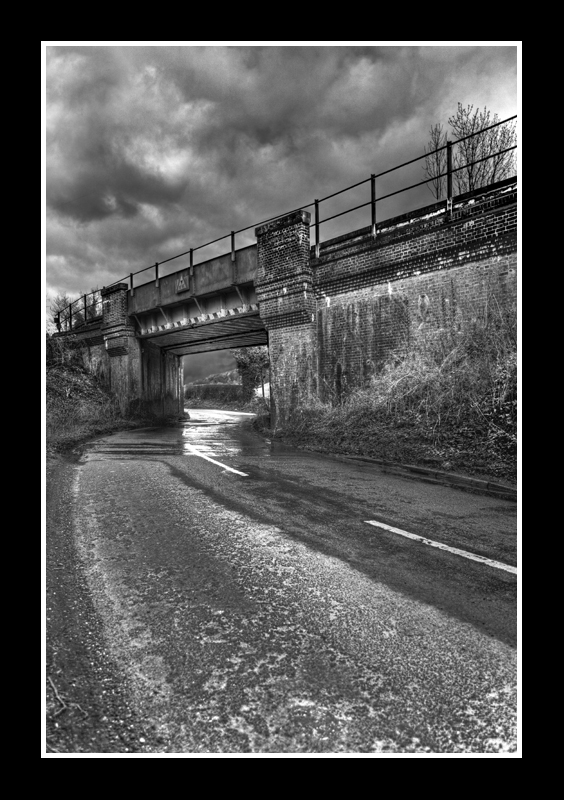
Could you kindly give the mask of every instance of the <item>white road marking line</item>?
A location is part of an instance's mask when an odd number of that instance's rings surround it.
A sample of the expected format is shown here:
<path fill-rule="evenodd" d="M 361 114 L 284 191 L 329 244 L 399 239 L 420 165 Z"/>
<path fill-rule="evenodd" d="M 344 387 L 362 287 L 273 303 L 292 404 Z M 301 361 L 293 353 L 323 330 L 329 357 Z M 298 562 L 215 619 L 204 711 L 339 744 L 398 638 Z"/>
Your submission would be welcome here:
<path fill-rule="evenodd" d="M 477 555 L 467 551 L 452 547 L 442 543 L 434 541 L 376 521 L 366 520 L 366 523 L 386 530 L 423 543 L 430 546 L 453 553 L 478 562 L 515 574 L 517 574 L 517 568 L 506 564 Z"/>
<path fill-rule="evenodd" d="M 202 453 L 196 448 L 192 445 L 185 443 L 184 447 L 191 451 L 193 454 L 198 456 L 233 473 L 243 476 L 248 477 L 248 474 L 237 470 L 219 462 L 206 455 Z"/>

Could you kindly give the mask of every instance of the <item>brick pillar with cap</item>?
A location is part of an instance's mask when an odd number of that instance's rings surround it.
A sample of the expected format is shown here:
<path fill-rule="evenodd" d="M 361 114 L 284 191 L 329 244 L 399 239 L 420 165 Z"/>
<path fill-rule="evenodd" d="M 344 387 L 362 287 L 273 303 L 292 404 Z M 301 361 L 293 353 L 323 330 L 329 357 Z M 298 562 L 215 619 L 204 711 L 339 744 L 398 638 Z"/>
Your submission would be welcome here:
<path fill-rule="evenodd" d="M 310 261 L 310 213 L 303 210 L 299 210 L 256 228 L 258 265 L 255 286 L 260 314 L 268 331 L 270 364 L 271 425 L 282 428 L 299 407 L 317 394 L 317 333 L 314 279 Z"/>
<path fill-rule="evenodd" d="M 101 330 L 103 336 L 106 353 L 109 358 L 109 381 L 111 390 L 118 399 L 122 411 L 127 412 L 137 400 L 137 404 L 142 400 L 141 395 L 140 357 L 139 344 L 135 337 L 135 328 L 128 315 L 128 287 L 126 283 L 118 283 L 101 290 L 103 316 Z"/>
<path fill-rule="evenodd" d="M 126 283 L 119 283 L 108 287 L 104 287 L 101 291 L 103 313 L 102 332 L 107 352 L 110 357 L 116 357 L 129 354 L 129 341 L 135 334 L 134 327 L 130 321 L 127 311 L 127 299 L 128 287 Z"/>

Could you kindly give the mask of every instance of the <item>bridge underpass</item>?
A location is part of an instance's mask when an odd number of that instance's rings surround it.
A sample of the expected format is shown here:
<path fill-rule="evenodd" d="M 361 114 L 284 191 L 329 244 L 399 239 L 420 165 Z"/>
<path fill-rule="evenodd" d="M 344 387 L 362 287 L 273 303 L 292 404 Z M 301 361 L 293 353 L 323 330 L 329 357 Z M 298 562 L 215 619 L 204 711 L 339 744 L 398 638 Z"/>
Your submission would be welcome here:
<path fill-rule="evenodd" d="M 257 270 L 257 248 L 255 244 L 163 276 L 156 273 L 154 279 L 136 287 L 131 274 L 129 284 L 122 282 L 101 289 L 102 314 L 72 328 L 79 342 L 87 346 L 90 367 L 100 373 L 119 399 L 124 408 L 134 405 L 164 415 L 183 414 L 183 357 L 233 348 L 268 345 L 268 335 L 265 324 L 259 313 L 259 304 L 254 284 Z"/>

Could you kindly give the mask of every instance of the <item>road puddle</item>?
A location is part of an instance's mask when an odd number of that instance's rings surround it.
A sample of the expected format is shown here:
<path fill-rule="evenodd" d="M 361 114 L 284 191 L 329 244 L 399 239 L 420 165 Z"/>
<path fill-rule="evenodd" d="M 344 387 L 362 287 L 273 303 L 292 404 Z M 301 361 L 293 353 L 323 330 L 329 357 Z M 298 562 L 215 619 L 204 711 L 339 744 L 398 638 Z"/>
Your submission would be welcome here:
<path fill-rule="evenodd" d="M 255 414 L 211 409 L 187 409 L 190 419 L 184 423 L 182 435 L 184 442 L 184 452 L 188 455 L 193 455 L 197 451 L 208 456 L 216 458 L 234 457 L 241 456 L 244 452 L 249 453 L 249 445 L 244 441 L 248 438 L 248 434 L 240 429 L 241 422 L 254 418 Z M 251 450 L 255 453 L 263 452 L 265 448 L 263 442 L 253 437 Z"/>
<path fill-rule="evenodd" d="M 85 449 L 85 455 L 88 459 L 97 458 L 101 460 L 130 458 L 180 456 L 194 457 L 198 453 L 221 461 L 225 460 L 232 466 L 237 459 L 261 459 L 295 457 L 295 450 L 277 442 L 273 442 L 258 435 L 243 424 L 257 415 L 252 413 L 213 409 L 199 409 L 185 408 L 189 417 L 176 426 L 143 428 L 125 431 L 100 438 L 88 444 Z M 301 457 L 307 457 L 306 453 L 301 453 Z"/>

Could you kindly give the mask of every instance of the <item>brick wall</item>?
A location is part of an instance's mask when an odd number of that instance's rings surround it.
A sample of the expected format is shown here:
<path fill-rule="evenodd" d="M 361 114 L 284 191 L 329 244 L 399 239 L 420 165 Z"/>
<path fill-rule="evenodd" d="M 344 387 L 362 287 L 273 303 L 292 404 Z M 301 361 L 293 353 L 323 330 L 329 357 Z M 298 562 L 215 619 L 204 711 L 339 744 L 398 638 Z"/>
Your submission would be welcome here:
<path fill-rule="evenodd" d="M 332 240 L 321 245 L 319 258 L 315 260 L 313 247 L 311 252 L 316 291 L 321 296 L 329 296 L 411 276 L 514 253 L 516 248 L 517 211 L 516 200 L 517 188 L 514 180 L 505 181 L 488 191 L 476 191 L 455 199 L 452 216 L 446 213 L 444 203 L 438 203 L 378 225 L 375 240 L 368 228 Z"/>
<path fill-rule="evenodd" d="M 515 314 L 516 274 L 517 186 L 515 178 L 456 198 L 450 215 L 441 202 L 379 224 L 375 239 L 368 228 L 322 243 L 318 258 L 309 244 L 309 214 L 301 210 L 256 229 L 258 268 L 255 285 L 261 316 L 268 330 L 271 365 L 271 394 L 278 422 L 289 416 L 298 405 L 315 395 L 338 402 L 349 389 L 365 385 L 393 353 L 400 356 L 436 331 L 446 328 L 459 330 L 493 308 L 499 313 Z"/>
<path fill-rule="evenodd" d="M 516 186 L 514 181 L 507 181 L 486 192 L 475 192 L 456 199 L 452 216 L 445 214 L 444 204 L 436 204 L 380 225 L 374 241 L 369 228 L 325 243 L 317 260 L 311 252 L 317 303 L 319 358 L 318 362 L 320 394 L 323 398 L 338 401 L 346 391 L 366 384 L 392 354 L 402 355 L 411 347 L 416 347 L 435 331 L 446 328 L 460 330 L 468 323 L 481 317 L 488 307 L 500 313 L 515 313 L 517 280 L 516 229 Z"/>

